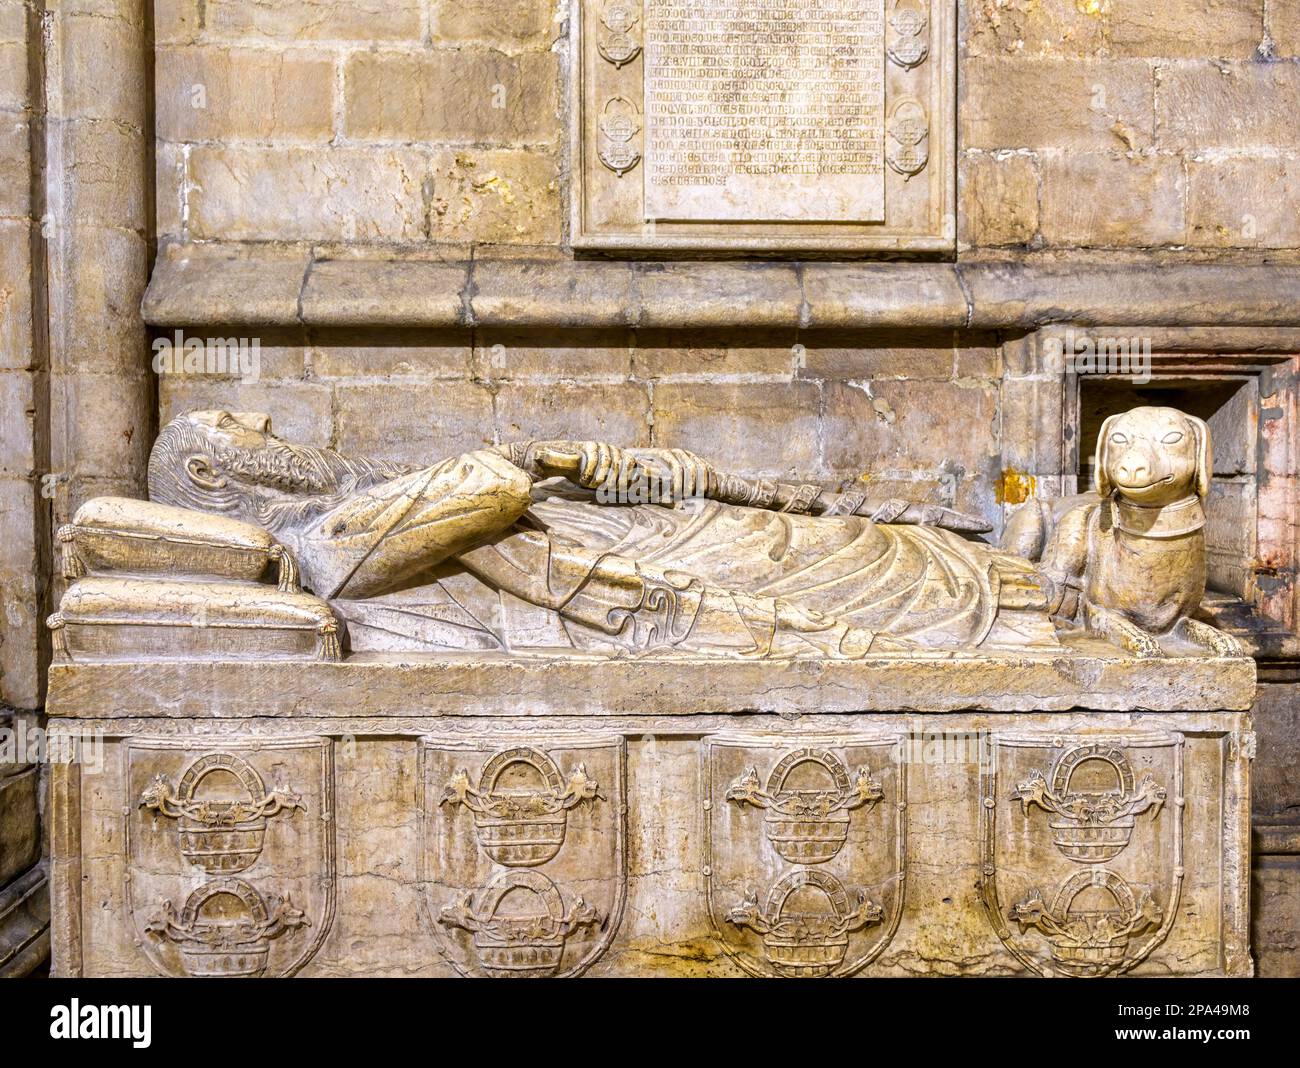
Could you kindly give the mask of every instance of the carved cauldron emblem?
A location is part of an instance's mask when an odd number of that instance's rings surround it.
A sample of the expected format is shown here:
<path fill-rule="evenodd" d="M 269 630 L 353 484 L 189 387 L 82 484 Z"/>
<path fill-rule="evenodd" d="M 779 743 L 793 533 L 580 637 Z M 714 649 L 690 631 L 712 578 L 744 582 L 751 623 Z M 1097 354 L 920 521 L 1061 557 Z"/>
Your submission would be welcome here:
<path fill-rule="evenodd" d="M 1143 962 L 1167 937 L 1177 913 L 1183 885 L 1183 736 L 1135 732 L 1117 739 L 1043 737 L 1035 734 L 997 736 L 992 749 L 993 758 L 981 775 L 982 901 L 995 932 L 1014 956 L 1032 972 L 1087 977 L 1123 974 Z M 1057 886 L 1048 898 L 1041 888 Z"/>
<path fill-rule="evenodd" d="M 599 122 L 600 140 L 598 153 L 602 163 L 620 178 L 635 167 L 640 160 L 641 154 L 634 142 L 641 129 L 639 110 L 633 102 L 622 96 L 614 96 L 605 102 Z"/>
<path fill-rule="evenodd" d="M 157 775 L 140 795 L 139 806 L 178 821 L 181 854 L 185 859 L 212 874 L 234 873 L 245 870 L 257 860 L 263 849 L 267 819 L 283 812 L 303 808 L 301 797 L 284 787 L 268 792 L 259 774 L 248 761 L 234 753 L 216 752 L 198 757 L 183 773 L 176 787 L 165 775 Z M 211 795 L 204 795 L 204 785 L 211 789 Z"/>
<path fill-rule="evenodd" d="M 762 936 L 766 958 L 782 977 L 823 977 L 830 974 L 843 963 L 848 951 L 850 932 L 881 922 L 883 911 L 860 891 L 855 905 L 850 906 L 849 895 L 840 881 L 828 872 L 814 869 L 791 872 L 774 884 L 769 892 L 765 906 L 760 911 L 756 893 L 729 911 L 727 918 L 730 923 L 752 929 Z"/>
<path fill-rule="evenodd" d="M 547 753 L 532 747 L 521 747 L 498 752 L 483 767 L 475 789 L 466 770 L 460 769 L 444 789 L 440 804 L 463 805 L 474 813 L 478 842 L 487 855 L 501 865 L 531 867 L 553 860 L 564 843 L 569 808 L 592 801 L 598 794 L 598 783 L 587 775 L 586 766 L 580 762 L 566 780 Z M 535 774 L 514 779 L 515 785 L 505 783 L 509 773 L 523 770 Z"/>
<path fill-rule="evenodd" d="M 831 738 L 776 734 L 714 736 L 704 740 L 705 889 L 713 932 L 728 955 L 744 970 L 756 976 L 813 977 L 852 975 L 874 960 L 887 947 L 900 921 L 904 889 L 906 783 L 902 739 L 897 735 Z"/>
<path fill-rule="evenodd" d="M 148 934 L 170 941 L 178 945 L 185 972 L 192 977 L 258 977 L 266 970 L 272 940 L 295 928 L 311 925 L 304 912 L 294 907 L 289 899 L 274 897 L 269 902 L 250 884 L 238 878 L 228 877 L 208 882 L 191 893 L 178 916 L 170 900 L 163 902 L 160 913 L 144 928 Z"/>
<path fill-rule="evenodd" d="M 767 810 L 765 821 L 768 840 L 779 855 L 792 863 L 819 864 L 831 859 L 840 851 L 847 838 L 852 809 L 873 805 L 883 798 L 883 789 L 864 767 L 852 777 L 840 758 L 828 750 L 800 748 L 785 754 L 770 770 L 765 785 L 761 785 L 756 767 L 752 766 L 728 787 L 725 799 L 742 805 L 747 803 Z M 824 772 L 825 784 L 789 787 L 793 773 L 810 766 Z"/>
<path fill-rule="evenodd" d="M 420 880 L 440 955 L 462 975 L 495 977 L 570 976 L 582 973 L 610 945 L 620 921 L 626 893 L 625 775 L 622 738 L 547 734 L 544 745 L 509 732 L 480 740 L 426 739 L 421 746 L 421 835 Z"/>
<path fill-rule="evenodd" d="M 1051 946 L 1051 956 L 1063 972 L 1080 977 L 1103 975 L 1125 964 L 1131 937 L 1149 930 L 1158 930 L 1164 917 L 1161 909 L 1147 893 L 1137 900 L 1127 882 L 1112 871 L 1103 868 L 1077 872 L 1060 886 L 1049 908 L 1037 889 L 1013 907 L 1011 917 L 1019 924 L 1021 932 L 1035 926 L 1046 935 Z M 1084 903 L 1085 896 L 1094 899 Z"/>
<path fill-rule="evenodd" d="M 887 160 L 892 169 L 909 179 L 920 172 L 927 166 L 929 158 L 929 119 L 925 106 L 918 99 L 908 98 L 898 102 L 890 114 L 887 124 L 888 141 Z"/>
<path fill-rule="evenodd" d="M 187 738 L 134 738 L 127 742 L 128 789 L 123 810 L 127 860 L 124 888 L 138 947 L 158 971 L 171 976 L 285 976 L 295 974 L 314 957 L 330 930 L 335 906 L 336 870 L 333 807 L 333 747 L 328 737 L 224 738 L 220 749 L 201 751 Z M 267 789 L 266 782 L 293 784 Z M 196 868 L 205 874 L 196 885 Z"/>
<path fill-rule="evenodd" d="M 599 18 L 602 29 L 597 35 L 597 46 L 600 56 L 619 69 L 633 60 L 641 51 L 641 44 L 635 31 L 640 18 L 640 8 L 636 0 L 605 0 L 600 9 Z"/>
<path fill-rule="evenodd" d="M 1104 743 L 1072 746 L 1057 759 L 1052 769 L 1050 786 L 1043 772 L 1036 770 L 1030 778 L 1018 785 L 1012 796 L 1020 801 L 1025 816 L 1034 805 L 1051 815 L 1049 823 L 1055 845 L 1065 856 L 1080 863 L 1098 863 L 1113 859 L 1129 845 L 1138 815 L 1148 811 L 1153 819 L 1157 817 L 1167 797 L 1167 791 L 1147 773 L 1137 785 L 1130 762 L 1121 749 Z M 1076 774 L 1099 766 L 1105 767 L 1111 780 L 1093 789 L 1073 788 Z"/>
<path fill-rule="evenodd" d="M 887 53 L 894 62 L 905 69 L 911 69 L 921 64 L 929 56 L 929 44 L 927 32 L 929 27 L 928 4 L 921 0 L 895 0 L 889 20 L 891 32 Z"/>
<path fill-rule="evenodd" d="M 477 895 L 468 894 L 460 904 L 443 908 L 438 922 L 471 932 L 476 955 L 484 972 L 493 977 L 552 977 L 561 967 L 565 943 L 570 933 L 582 927 L 599 926 L 601 915 L 579 897 L 567 911 L 558 887 L 541 873 L 528 870 L 510 870 L 502 873 Z"/>

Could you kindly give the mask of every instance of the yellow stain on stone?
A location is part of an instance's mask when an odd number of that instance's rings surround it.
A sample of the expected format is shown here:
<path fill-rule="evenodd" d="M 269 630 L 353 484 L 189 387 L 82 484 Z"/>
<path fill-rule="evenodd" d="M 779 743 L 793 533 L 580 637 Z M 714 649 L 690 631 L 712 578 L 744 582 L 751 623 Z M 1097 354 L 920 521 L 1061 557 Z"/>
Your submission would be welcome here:
<path fill-rule="evenodd" d="M 486 192 L 495 192 L 507 205 L 515 203 L 515 194 L 508 181 L 494 172 L 481 182 L 475 184 L 475 189 Z"/>
<path fill-rule="evenodd" d="M 1110 5 L 1110 0 L 1076 0 L 1075 6 L 1080 13 L 1091 17 L 1101 17 L 1109 13 Z"/>
<path fill-rule="evenodd" d="M 995 486 L 995 498 L 999 504 L 1021 504 L 1033 496 L 1036 486 L 1036 478 L 1032 475 L 1009 468 L 1003 471 Z"/>

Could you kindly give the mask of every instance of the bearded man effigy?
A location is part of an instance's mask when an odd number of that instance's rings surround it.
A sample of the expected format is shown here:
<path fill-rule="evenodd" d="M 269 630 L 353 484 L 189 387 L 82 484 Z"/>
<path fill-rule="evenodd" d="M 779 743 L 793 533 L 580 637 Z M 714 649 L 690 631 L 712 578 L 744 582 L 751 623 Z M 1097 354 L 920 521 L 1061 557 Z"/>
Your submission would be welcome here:
<path fill-rule="evenodd" d="M 297 555 L 303 583 L 346 619 L 353 650 L 577 650 L 610 654 L 673 651 L 708 655 L 861 657 L 869 652 L 1056 646 L 1046 598 L 1030 563 L 943 527 L 971 530 L 979 523 L 947 509 L 895 501 L 867 505 L 863 494 L 833 494 L 816 485 L 790 486 L 729 476 L 682 449 L 620 449 L 602 442 L 513 442 L 421 466 L 344 456 L 333 450 L 295 445 L 274 436 L 266 414 L 208 411 L 180 415 L 161 430 L 149 462 L 151 500 L 258 524 Z"/>

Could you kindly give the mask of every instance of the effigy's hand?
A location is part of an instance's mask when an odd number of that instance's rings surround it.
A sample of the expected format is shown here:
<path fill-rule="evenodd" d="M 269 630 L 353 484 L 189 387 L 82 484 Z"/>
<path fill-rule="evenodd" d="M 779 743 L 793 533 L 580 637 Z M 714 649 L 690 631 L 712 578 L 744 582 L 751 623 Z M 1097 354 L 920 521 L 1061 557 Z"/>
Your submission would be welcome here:
<path fill-rule="evenodd" d="M 691 498 L 708 497 L 716 492 L 718 483 L 716 472 L 706 461 L 691 452 L 681 449 L 636 449 L 628 451 L 641 466 L 657 491 L 654 498 L 664 503 L 672 503 Z"/>
<path fill-rule="evenodd" d="M 535 454 L 535 464 L 544 475 L 565 477 L 582 488 L 595 490 L 617 488 L 626 489 L 645 473 L 631 452 L 603 442 L 582 442 L 550 442 L 537 446 Z"/>

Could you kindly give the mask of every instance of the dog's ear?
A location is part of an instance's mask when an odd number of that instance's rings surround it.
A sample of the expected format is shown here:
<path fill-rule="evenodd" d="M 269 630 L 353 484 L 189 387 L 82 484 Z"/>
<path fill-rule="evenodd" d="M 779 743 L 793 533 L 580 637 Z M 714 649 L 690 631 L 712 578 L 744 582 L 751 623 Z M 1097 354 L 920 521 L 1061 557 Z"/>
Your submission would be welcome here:
<path fill-rule="evenodd" d="M 1195 484 L 1197 494 L 1203 501 L 1207 498 L 1210 490 L 1213 473 L 1213 458 L 1211 432 L 1206 422 L 1200 418 L 1188 415 L 1186 417 L 1193 430 L 1197 446 L 1196 452 L 1197 460 Z"/>
<path fill-rule="evenodd" d="M 1112 415 L 1104 420 L 1097 439 L 1094 461 L 1094 474 L 1096 489 L 1099 496 L 1103 498 L 1108 498 L 1112 495 L 1113 489 L 1107 470 L 1107 453 L 1111 427 L 1120 415 Z"/>

